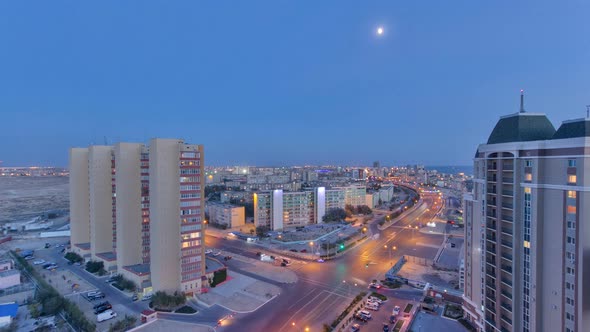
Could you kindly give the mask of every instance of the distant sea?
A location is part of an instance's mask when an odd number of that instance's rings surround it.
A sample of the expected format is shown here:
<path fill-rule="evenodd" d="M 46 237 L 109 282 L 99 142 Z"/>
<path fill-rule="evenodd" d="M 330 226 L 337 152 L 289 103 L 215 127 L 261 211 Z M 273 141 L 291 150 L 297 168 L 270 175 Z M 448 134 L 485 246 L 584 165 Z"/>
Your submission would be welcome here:
<path fill-rule="evenodd" d="M 428 170 L 436 170 L 441 173 L 452 174 L 464 173 L 467 175 L 473 175 L 473 166 L 426 166 L 427 171 Z"/>

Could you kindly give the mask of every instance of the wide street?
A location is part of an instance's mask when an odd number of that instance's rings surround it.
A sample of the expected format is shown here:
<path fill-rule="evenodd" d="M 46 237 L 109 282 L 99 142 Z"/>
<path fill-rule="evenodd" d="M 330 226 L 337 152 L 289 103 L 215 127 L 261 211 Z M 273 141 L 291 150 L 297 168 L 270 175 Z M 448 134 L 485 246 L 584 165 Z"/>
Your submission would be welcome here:
<path fill-rule="evenodd" d="M 319 331 L 324 323 L 329 324 L 351 301 L 360 291 L 366 291 L 369 283 L 374 279 L 383 279 L 385 273 L 403 254 L 433 259 L 443 241 L 442 235 L 420 233 L 416 226 L 424 224 L 435 216 L 441 207 L 441 201 L 437 193 L 424 193 L 421 198 L 425 208 L 418 208 L 402 216 L 397 223 L 382 231 L 378 227 L 378 222 L 385 217 L 385 211 L 379 215 L 379 210 L 375 211 L 376 217 L 369 226 L 370 239 L 348 251 L 345 255 L 323 263 L 311 262 L 296 264 L 293 268 L 300 281 L 291 285 L 281 285 L 283 290 L 282 294 L 253 313 L 237 315 L 234 322 L 219 329 L 226 331 L 305 331 L 306 327 L 313 331 Z M 206 245 L 253 257 L 259 249 L 242 241 L 234 241 L 208 237 Z M 418 299 L 422 292 L 411 290 L 380 290 L 385 294 L 410 299 Z M 232 268 L 231 260 L 228 265 Z"/>

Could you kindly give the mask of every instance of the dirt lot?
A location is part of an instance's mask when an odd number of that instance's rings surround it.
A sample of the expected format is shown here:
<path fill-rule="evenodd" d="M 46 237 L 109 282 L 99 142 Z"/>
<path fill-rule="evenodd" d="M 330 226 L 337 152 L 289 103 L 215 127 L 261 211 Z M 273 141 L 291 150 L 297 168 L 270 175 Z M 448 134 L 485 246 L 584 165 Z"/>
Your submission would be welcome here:
<path fill-rule="evenodd" d="M 65 210 L 69 209 L 69 196 L 68 177 L 0 177 L 0 223 L 25 219 L 37 216 L 45 212 L 53 210 Z"/>
<path fill-rule="evenodd" d="M 447 271 L 440 271 L 428 266 L 426 266 L 411 262 L 405 262 L 398 274 L 400 276 L 412 280 L 427 282 L 437 286 L 454 289 L 458 284 L 459 275 L 457 272 Z"/>

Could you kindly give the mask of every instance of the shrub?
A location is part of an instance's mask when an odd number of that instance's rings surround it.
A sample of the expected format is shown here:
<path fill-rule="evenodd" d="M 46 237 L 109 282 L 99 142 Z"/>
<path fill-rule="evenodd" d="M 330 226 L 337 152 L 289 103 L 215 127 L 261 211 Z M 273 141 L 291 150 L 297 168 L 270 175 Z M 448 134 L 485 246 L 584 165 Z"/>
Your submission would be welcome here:
<path fill-rule="evenodd" d="M 86 264 L 86 270 L 91 273 L 96 273 L 102 270 L 104 271 L 104 263 L 101 261 L 88 261 Z"/>
<path fill-rule="evenodd" d="M 121 290 L 135 291 L 137 287 L 136 286 L 134 282 L 125 278 L 124 277 L 124 276 L 120 274 L 116 274 L 118 275 L 114 276 L 115 281 L 113 284 L 113 286 Z"/>
<path fill-rule="evenodd" d="M 132 328 L 135 324 L 137 320 L 135 317 L 126 315 L 123 319 L 118 321 L 114 324 L 110 326 L 109 331 L 110 332 L 121 332 L 126 331 Z"/>
<path fill-rule="evenodd" d="M 70 261 L 74 263 L 79 262 L 83 262 L 84 260 L 81 256 L 73 252 L 68 252 L 67 254 L 66 252 L 65 258 Z"/>
<path fill-rule="evenodd" d="M 461 307 L 461 306 L 453 304 L 447 304 L 445 307 L 443 316 L 453 319 L 463 318 L 463 311 Z"/>
<path fill-rule="evenodd" d="M 159 309 L 170 310 L 182 305 L 186 302 L 186 298 L 184 293 L 176 291 L 174 294 L 170 295 L 162 291 L 157 291 L 152 298 L 152 303 L 153 307 Z"/>
<path fill-rule="evenodd" d="M 223 282 L 227 279 L 227 269 L 220 269 L 222 270 L 215 271 L 213 277 L 213 279 L 210 284 L 211 287 L 214 287 L 219 284 Z"/>
<path fill-rule="evenodd" d="M 175 309 L 175 313 L 192 314 L 197 312 L 198 311 L 190 306 L 186 305 L 182 307 L 176 310 Z"/>

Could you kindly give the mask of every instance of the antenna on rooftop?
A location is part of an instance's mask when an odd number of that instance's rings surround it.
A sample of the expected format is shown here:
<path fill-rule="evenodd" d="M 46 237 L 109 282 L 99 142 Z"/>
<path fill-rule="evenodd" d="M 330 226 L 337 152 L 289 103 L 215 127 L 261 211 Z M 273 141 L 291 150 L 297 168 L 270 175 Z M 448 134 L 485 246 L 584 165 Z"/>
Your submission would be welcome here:
<path fill-rule="evenodd" d="M 525 113 L 524 106 L 524 91 L 522 88 L 520 91 L 520 113 Z"/>
<path fill-rule="evenodd" d="M 587 118 L 590 118 L 590 105 L 586 105 L 587 113 Z"/>

